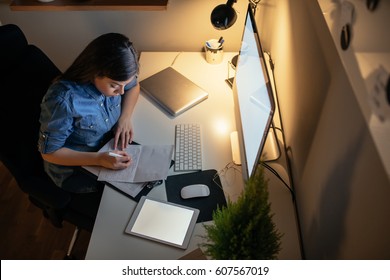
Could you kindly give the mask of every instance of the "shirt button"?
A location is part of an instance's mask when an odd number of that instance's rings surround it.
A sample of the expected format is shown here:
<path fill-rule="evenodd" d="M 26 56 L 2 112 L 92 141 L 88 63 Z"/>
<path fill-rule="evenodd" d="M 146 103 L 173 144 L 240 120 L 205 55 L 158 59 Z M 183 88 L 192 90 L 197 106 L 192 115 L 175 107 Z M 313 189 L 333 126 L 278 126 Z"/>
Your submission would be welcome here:
<path fill-rule="evenodd" d="M 101 108 L 103 105 L 103 103 L 100 103 Z"/>
<path fill-rule="evenodd" d="M 105 122 L 108 122 L 108 119 L 105 119 Z"/>

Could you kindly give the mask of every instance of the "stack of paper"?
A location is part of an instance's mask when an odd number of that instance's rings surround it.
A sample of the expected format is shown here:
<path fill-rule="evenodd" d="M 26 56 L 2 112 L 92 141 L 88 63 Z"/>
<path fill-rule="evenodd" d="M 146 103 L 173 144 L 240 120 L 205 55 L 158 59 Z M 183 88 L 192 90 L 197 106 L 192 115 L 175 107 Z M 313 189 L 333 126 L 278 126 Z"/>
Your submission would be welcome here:
<path fill-rule="evenodd" d="M 173 153 L 173 145 L 129 145 L 125 150 L 132 158 L 132 163 L 128 168 L 121 170 L 113 170 L 101 167 L 89 166 L 82 166 L 87 170 L 97 176 L 99 181 L 105 181 L 116 187 L 122 191 L 134 197 L 140 192 L 147 182 L 167 179 L 167 177 L 171 162 Z M 100 149 L 100 152 L 105 152 L 113 150 L 113 139 Z"/>

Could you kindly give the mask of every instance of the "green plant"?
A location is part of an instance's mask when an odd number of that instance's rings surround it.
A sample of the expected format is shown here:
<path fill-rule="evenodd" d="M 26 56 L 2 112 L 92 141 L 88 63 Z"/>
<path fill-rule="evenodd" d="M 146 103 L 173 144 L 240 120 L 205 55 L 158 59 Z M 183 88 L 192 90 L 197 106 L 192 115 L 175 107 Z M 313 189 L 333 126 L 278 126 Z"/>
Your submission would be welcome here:
<path fill-rule="evenodd" d="M 276 259 L 277 255 L 280 250 L 280 240 L 282 235 L 279 233 L 272 219 L 273 215 L 270 210 L 270 204 L 268 200 L 268 180 L 265 179 L 263 168 L 258 168 L 256 174 L 246 181 L 244 190 L 239 197 L 236 202 L 232 202 L 228 197 L 227 206 L 217 209 L 213 214 L 213 224 L 209 224 L 205 225 L 207 236 L 205 236 L 206 241 L 203 245 L 205 254 L 213 259 L 229 259 L 233 260 L 258 259 Z"/>

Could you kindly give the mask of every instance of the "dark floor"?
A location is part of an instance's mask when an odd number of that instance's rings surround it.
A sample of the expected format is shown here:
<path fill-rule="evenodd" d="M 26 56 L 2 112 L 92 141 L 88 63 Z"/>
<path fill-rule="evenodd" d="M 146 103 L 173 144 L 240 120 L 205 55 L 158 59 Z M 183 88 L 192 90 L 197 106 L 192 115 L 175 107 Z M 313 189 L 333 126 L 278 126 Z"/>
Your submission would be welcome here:
<path fill-rule="evenodd" d="M 56 228 L 45 218 L 40 210 L 30 202 L 26 194 L 21 191 L 13 178 L 1 161 L 0 164 L 0 260 L 61 260 L 66 259 L 68 249 L 76 226 L 66 223 L 65 221 L 62 228 Z M 85 259 L 91 234 L 86 231 L 80 231 L 79 236 L 73 248 L 71 256 L 75 259 Z M 204 260 L 206 258 L 201 251 L 197 249 L 180 259 Z"/>
<path fill-rule="evenodd" d="M 26 194 L 21 191 L 13 178 L 0 161 L 0 260 L 60 260 L 65 258 L 75 229 L 74 226 L 68 223 L 64 223 L 63 228 L 56 228 L 43 216 L 41 210 L 34 206 L 29 200 Z M 72 252 L 72 257 L 76 259 L 84 259 L 86 254 L 91 234 L 85 231 L 81 231 Z"/>

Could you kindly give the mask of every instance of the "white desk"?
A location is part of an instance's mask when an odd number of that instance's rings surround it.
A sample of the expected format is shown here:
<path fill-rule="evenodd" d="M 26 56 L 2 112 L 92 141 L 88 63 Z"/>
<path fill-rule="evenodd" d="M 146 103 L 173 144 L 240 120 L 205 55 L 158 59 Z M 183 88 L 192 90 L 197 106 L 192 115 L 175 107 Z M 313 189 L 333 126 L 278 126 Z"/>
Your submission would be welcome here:
<path fill-rule="evenodd" d="M 234 108 L 232 92 L 225 80 L 228 74 L 228 62 L 236 53 L 225 53 L 223 62 L 216 65 L 208 64 L 205 60 L 204 53 L 150 52 L 143 52 L 140 58 L 140 80 L 145 78 L 174 63 L 173 67 L 204 89 L 209 92 L 209 98 L 176 118 L 170 118 L 141 94 L 133 116 L 133 124 L 135 132 L 135 141 L 144 144 L 174 144 L 174 126 L 178 123 L 200 123 L 202 127 L 203 169 L 211 169 L 222 170 L 232 159 L 230 140 L 230 132 L 235 130 Z M 205 241 L 199 236 L 204 234 L 203 224 L 197 224 L 194 231 L 193 237 L 187 250 L 180 249 L 123 233 L 137 203 L 109 187 L 105 187 L 86 256 L 86 259 L 177 259 L 197 248 L 199 243 Z M 234 200 L 242 190 L 242 179 L 237 175 L 235 182 L 232 176 L 228 180 L 222 175 L 221 179 L 225 192 Z M 156 187 L 148 194 L 152 197 L 166 199 L 165 185 Z"/>

